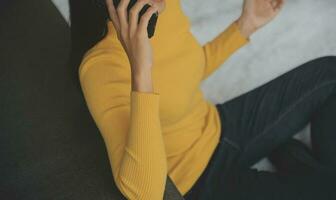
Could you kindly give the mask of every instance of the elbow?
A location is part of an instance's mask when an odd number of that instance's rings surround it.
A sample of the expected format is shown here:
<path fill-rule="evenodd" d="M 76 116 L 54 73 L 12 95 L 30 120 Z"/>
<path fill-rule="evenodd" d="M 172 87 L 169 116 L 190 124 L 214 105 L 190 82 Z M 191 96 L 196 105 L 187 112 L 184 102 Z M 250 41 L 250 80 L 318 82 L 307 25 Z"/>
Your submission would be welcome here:
<path fill-rule="evenodd" d="M 154 170 L 150 175 L 145 175 L 135 174 L 131 176 L 127 177 L 119 176 L 115 181 L 116 185 L 123 196 L 129 200 L 146 200 L 150 199 L 157 200 L 163 200 L 164 195 L 167 176 L 168 173 L 166 168 L 162 167 L 159 171 Z"/>
<path fill-rule="evenodd" d="M 156 187 L 159 185 L 155 185 L 149 188 L 147 189 L 149 190 L 137 190 L 136 187 L 132 187 L 132 186 L 122 181 L 117 181 L 116 184 L 120 192 L 123 196 L 125 198 L 129 200 L 147 200 L 152 199 L 159 200 L 163 200 L 165 189 L 165 187 L 160 188 Z"/>

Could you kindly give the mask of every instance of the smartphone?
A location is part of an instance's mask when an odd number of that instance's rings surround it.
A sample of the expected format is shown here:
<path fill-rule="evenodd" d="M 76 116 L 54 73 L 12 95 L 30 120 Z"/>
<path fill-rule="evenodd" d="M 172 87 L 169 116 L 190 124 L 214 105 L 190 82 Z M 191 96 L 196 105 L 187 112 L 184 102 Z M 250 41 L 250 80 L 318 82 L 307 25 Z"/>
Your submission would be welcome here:
<path fill-rule="evenodd" d="M 155 29 L 158 18 L 158 14 L 156 13 L 154 13 L 151 17 L 149 21 L 147 29 L 148 37 L 149 38 L 153 37 L 155 32 Z M 105 0 L 95 0 L 95 1 L 99 7 L 105 8 L 104 9 L 108 18 L 109 16 Z M 149 4 L 146 4 L 141 10 L 139 13 L 139 17 L 138 24 L 140 21 L 141 16 L 146 12 L 146 11 L 150 6 Z M 129 4 L 127 8 L 127 12 L 131 11 L 130 10 L 134 5 L 137 1 L 138 0 L 130 0 Z M 115 7 L 116 8 L 120 2 L 120 0 L 113 0 L 113 3 Z"/>

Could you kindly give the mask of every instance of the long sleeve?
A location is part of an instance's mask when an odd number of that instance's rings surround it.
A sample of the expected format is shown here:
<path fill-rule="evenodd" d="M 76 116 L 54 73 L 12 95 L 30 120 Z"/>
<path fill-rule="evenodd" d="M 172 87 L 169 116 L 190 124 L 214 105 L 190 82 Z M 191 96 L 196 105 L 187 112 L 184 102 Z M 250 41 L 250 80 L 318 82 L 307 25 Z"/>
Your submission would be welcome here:
<path fill-rule="evenodd" d="M 202 46 L 205 56 L 205 68 L 203 76 L 203 79 L 206 79 L 210 75 L 227 59 L 237 50 L 251 40 L 241 34 L 238 26 L 236 22 L 233 22 L 221 33 L 216 37 Z"/>
<path fill-rule="evenodd" d="M 167 175 L 167 165 L 165 147 L 162 134 L 159 115 L 159 110 L 160 94 L 155 92 L 151 93 L 141 92 L 131 90 L 131 79 L 128 61 L 125 53 L 121 50 L 110 45 L 106 39 L 105 39 L 85 55 L 79 70 L 80 82 L 85 99 L 90 112 L 104 140 L 106 146 L 112 169 L 113 177 L 118 188 L 127 199 L 134 200 L 163 199 L 164 192 Z"/>

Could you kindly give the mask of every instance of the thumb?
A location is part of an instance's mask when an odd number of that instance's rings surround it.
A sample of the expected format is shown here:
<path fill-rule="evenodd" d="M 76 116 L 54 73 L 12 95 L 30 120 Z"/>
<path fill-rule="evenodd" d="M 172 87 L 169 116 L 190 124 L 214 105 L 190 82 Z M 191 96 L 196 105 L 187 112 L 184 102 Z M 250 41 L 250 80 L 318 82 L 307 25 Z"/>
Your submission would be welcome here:
<path fill-rule="evenodd" d="M 284 4 L 285 0 L 277 0 L 277 4 L 275 8 L 274 7 L 275 12 L 277 12 L 278 13 L 282 8 Z"/>

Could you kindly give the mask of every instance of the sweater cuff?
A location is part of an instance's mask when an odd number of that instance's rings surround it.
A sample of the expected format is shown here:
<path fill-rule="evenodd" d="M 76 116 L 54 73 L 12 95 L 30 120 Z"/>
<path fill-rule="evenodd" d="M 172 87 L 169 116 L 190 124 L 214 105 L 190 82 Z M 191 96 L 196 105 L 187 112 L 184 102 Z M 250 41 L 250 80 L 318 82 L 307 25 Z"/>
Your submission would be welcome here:
<path fill-rule="evenodd" d="M 159 106 L 160 94 L 155 92 L 141 92 L 132 90 L 131 93 L 131 106 L 133 113 L 134 111 L 135 116 L 139 116 L 140 115 L 145 118 L 150 118 L 154 116 L 158 116 L 159 112 Z"/>
<path fill-rule="evenodd" d="M 242 44 L 246 44 L 246 43 L 250 42 L 250 38 L 248 38 L 242 34 L 240 30 L 237 22 L 235 20 L 230 26 L 229 28 L 233 34 L 234 34 L 236 38 L 238 43 Z"/>

